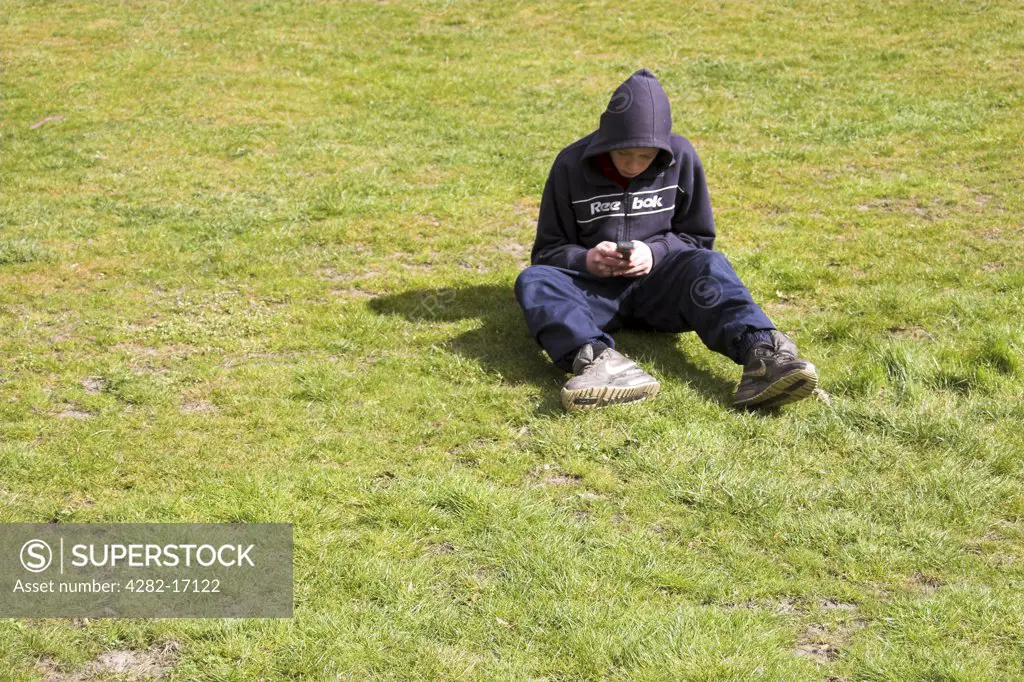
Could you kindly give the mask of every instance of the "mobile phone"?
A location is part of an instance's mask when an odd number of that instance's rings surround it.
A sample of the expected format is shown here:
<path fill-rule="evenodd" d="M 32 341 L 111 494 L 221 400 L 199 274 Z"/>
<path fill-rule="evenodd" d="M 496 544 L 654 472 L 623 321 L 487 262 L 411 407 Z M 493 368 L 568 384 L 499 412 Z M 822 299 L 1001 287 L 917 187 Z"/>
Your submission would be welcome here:
<path fill-rule="evenodd" d="M 630 257 L 634 249 L 633 241 L 623 241 L 621 242 L 617 242 L 616 246 L 616 250 L 621 254 L 628 258 Z"/>

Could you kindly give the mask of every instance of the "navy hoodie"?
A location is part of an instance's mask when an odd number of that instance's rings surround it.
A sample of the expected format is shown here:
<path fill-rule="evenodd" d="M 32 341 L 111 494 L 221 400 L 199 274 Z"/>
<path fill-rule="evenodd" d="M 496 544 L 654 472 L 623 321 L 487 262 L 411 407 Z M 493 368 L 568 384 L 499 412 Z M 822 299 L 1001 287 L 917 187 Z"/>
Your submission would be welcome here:
<path fill-rule="evenodd" d="M 534 265 L 551 265 L 586 273 L 586 251 L 603 241 L 643 240 L 651 249 L 655 267 L 670 252 L 713 248 L 715 228 L 702 165 L 689 140 L 671 131 L 671 110 L 667 96 L 653 73 L 643 68 L 633 74 L 616 89 L 605 112 L 600 116 L 600 128 L 565 148 L 556 157 L 544 189 L 531 261 Z M 660 150 L 648 168 L 633 179 L 625 190 L 601 172 L 594 161 L 602 153 L 629 147 L 654 147 Z"/>

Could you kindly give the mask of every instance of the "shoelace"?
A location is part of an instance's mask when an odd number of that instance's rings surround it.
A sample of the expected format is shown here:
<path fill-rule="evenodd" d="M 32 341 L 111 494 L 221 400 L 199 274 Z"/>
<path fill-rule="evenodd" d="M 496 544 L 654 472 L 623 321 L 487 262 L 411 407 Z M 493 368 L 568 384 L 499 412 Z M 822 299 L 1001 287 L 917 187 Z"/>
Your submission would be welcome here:
<path fill-rule="evenodd" d="M 778 363 L 786 363 L 796 361 L 796 356 L 789 352 L 779 348 L 760 348 L 755 350 L 754 357 L 763 361 L 769 360 Z"/>

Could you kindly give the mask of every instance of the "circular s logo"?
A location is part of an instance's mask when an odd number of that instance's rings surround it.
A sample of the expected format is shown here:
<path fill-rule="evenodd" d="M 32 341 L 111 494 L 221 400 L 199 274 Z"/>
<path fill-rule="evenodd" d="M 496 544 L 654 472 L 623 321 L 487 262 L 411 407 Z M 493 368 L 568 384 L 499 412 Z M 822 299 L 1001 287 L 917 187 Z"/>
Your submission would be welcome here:
<path fill-rule="evenodd" d="M 23 567 L 30 572 L 37 573 L 44 571 L 49 567 L 52 561 L 52 552 L 50 546 L 44 541 L 38 539 L 34 539 L 25 543 L 21 549 L 20 558 Z"/>
<path fill-rule="evenodd" d="M 716 306 L 724 297 L 723 289 L 720 283 L 710 276 L 702 276 L 693 282 L 690 289 L 691 299 L 698 307 L 707 309 Z"/>
<path fill-rule="evenodd" d="M 623 83 L 615 92 L 608 104 L 607 111 L 613 114 L 620 114 L 625 112 L 630 106 L 633 100 L 632 92 L 627 84 Z"/>

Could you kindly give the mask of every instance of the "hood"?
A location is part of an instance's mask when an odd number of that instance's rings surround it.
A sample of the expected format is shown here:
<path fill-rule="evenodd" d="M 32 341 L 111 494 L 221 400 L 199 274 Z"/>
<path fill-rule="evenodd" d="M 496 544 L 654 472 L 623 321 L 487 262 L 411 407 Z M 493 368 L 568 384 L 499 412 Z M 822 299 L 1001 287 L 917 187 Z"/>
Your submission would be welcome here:
<path fill-rule="evenodd" d="M 587 159 L 611 150 L 634 147 L 654 147 L 662 150 L 650 167 L 660 169 L 674 164 L 671 143 L 672 124 L 670 103 L 662 87 L 653 73 L 646 69 L 639 69 L 615 89 L 606 110 L 600 116 L 600 127 L 584 152 L 583 159 Z"/>

